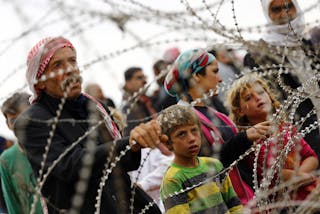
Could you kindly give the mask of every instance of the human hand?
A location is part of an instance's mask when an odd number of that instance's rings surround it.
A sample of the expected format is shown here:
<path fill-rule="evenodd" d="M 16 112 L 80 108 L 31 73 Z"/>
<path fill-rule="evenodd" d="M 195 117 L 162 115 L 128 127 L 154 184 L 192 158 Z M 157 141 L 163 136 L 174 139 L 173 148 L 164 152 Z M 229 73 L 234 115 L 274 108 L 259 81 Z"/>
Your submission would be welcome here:
<path fill-rule="evenodd" d="M 153 120 L 146 123 L 142 123 L 131 130 L 130 135 L 129 142 L 133 151 L 138 151 L 142 148 L 146 148 L 148 147 L 153 149 L 154 148 L 158 148 L 161 152 L 162 154 L 167 155 L 171 155 L 171 151 L 162 143 L 164 142 L 168 139 L 165 135 L 161 135 L 161 128 L 158 123 L 154 120 Z"/>
<path fill-rule="evenodd" d="M 283 169 L 281 170 L 282 178 L 285 181 L 287 181 L 291 179 L 295 179 L 292 181 L 294 181 L 292 185 L 296 187 L 294 188 L 297 188 L 301 186 L 308 185 L 316 180 L 316 177 L 311 174 L 312 173 L 300 172 L 298 170 L 297 174 L 293 169 Z"/>
<path fill-rule="evenodd" d="M 298 176 L 298 181 L 297 186 L 304 186 L 308 185 L 312 183 L 316 180 L 316 177 L 309 173 L 299 172 L 298 174 L 299 178 Z"/>
<path fill-rule="evenodd" d="M 270 132 L 270 121 L 265 121 L 260 123 L 259 123 L 247 129 L 246 132 L 248 138 L 250 142 L 253 142 L 260 139 L 265 139 L 269 137 L 271 133 Z"/>

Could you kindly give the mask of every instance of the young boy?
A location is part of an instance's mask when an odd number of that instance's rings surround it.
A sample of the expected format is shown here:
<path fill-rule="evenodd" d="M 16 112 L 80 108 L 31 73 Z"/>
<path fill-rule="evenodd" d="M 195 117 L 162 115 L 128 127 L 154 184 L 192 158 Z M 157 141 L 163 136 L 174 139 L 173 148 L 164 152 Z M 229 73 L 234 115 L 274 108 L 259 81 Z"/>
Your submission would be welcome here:
<path fill-rule="evenodd" d="M 6 206 L 8 213 L 30 213 L 34 198 L 36 179 L 29 161 L 26 155 L 19 144 L 15 144 L 1 154 L 0 159 L 0 170 L 1 186 Z M 29 107 L 29 94 L 17 92 L 5 101 L 1 107 L 1 110 L 6 119 L 9 129 L 13 129 L 14 122 L 19 115 Z M 44 200 L 37 198 L 37 201 L 35 205 L 35 213 L 38 214 L 47 213 L 46 206 Z"/>
<path fill-rule="evenodd" d="M 178 105 L 174 105 L 162 111 L 158 119 L 162 130 L 162 133 L 168 137 L 166 145 L 175 155 L 174 159 L 164 176 L 161 187 L 161 200 L 163 201 L 167 213 L 242 213 L 242 206 L 232 186 L 229 176 L 224 173 L 220 173 L 224 168 L 219 160 L 209 157 L 198 157 L 201 145 L 201 140 L 200 122 L 194 110 L 190 107 Z"/>

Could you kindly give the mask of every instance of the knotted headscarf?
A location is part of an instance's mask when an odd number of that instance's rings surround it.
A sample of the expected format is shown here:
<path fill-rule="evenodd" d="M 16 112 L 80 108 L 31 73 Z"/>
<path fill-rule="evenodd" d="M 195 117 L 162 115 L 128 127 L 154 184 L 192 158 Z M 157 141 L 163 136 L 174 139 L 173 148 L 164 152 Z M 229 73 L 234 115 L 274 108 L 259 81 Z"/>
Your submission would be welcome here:
<path fill-rule="evenodd" d="M 75 51 L 74 47 L 70 41 L 62 37 L 55 37 L 53 38 L 49 37 L 41 40 L 30 50 L 27 59 L 27 68 L 26 77 L 28 85 L 32 93 L 30 100 L 31 103 L 35 102 L 38 98 L 41 92 L 36 87 L 37 80 L 41 77 L 55 52 L 59 49 L 65 47 L 70 47 Z"/>
<path fill-rule="evenodd" d="M 266 28 L 266 32 L 263 34 L 262 39 L 268 43 L 274 45 L 291 47 L 295 47 L 300 45 L 298 41 L 299 37 L 303 36 L 305 25 L 304 17 L 301 9 L 297 1 L 298 0 L 292 0 L 292 2 L 295 7 L 297 15 L 297 17 L 291 21 L 290 22 L 291 25 L 294 31 L 293 33 L 291 29 L 290 30 L 288 23 L 282 24 L 279 25 L 274 23 L 271 19 L 269 15 L 269 9 L 270 5 L 273 0 L 261 0 L 263 11 L 264 14 L 268 23 L 268 25 Z"/>
<path fill-rule="evenodd" d="M 210 63 L 215 60 L 215 57 L 210 53 L 203 49 L 192 49 L 185 52 L 179 55 L 175 62 L 173 67 L 167 75 L 165 79 L 164 84 L 165 89 L 168 94 L 179 99 L 181 94 L 187 94 L 189 87 L 189 80 L 192 75 L 197 73 L 203 70 Z"/>

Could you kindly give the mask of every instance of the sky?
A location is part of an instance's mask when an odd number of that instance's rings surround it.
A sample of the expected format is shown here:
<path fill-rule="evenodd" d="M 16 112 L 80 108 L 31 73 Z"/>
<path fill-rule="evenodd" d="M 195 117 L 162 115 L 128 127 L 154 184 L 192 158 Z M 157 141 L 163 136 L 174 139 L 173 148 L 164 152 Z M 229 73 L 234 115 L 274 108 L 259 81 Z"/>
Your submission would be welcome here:
<path fill-rule="evenodd" d="M 0 104 L 13 93 L 17 91 L 24 91 L 29 92 L 25 82 L 26 60 L 29 49 L 44 37 L 62 35 L 70 40 L 77 49 L 78 61 L 84 81 L 84 86 L 88 83 L 95 82 L 101 85 L 105 95 L 113 99 L 118 106 L 120 106 L 123 82 L 123 73 L 129 66 L 137 66 L 142 67 L 151 85 L 149 93 L 155 88 L 155 84 L 151 84 L 154 78 L 152 71 L 152 64 L 163 56 L 164 51 L 171 47 L 178 47 L 181 51 L 196 47 L 207 47 L 213 45 L 227 45 L 239 47 L 239 44 L 220 36 L 213 32 L 209 28 L 216 25 L 216 20 L 228 29 L 235 29 L 235 20 L 240 28 L 246 29 L 251 26 L 254 30 L 258 26 L 262 26 L 266 24 L 262 11 L 259 0 L 234 0 L 235 19 L 233 17 L 231 0 L 222 1 L 148 0 L 119 0 L 67 0 L 63 1 L 35 0 L 0 0 L 0 24 L 1 28 L 0 41 Z M 319 16 L 320 0 L 312 0 L 304 1 L 300 0 L 300 5 L 303 11 L 311 7 L 313 8 L 305 13 L 306 22 L 313 26 Z M 12 132 L 7 129 L 2 113 L 0 119 L 0 134 L 9 138 L 14 138 Z M 245 40 L 258 40 L 261 33 L 248 33 L 244 30 L 242 34 Z M 187 10 L 188 5 L 193 9 L 202 22 Z M 206 4 L 210 9 L 205 10 Z"/>

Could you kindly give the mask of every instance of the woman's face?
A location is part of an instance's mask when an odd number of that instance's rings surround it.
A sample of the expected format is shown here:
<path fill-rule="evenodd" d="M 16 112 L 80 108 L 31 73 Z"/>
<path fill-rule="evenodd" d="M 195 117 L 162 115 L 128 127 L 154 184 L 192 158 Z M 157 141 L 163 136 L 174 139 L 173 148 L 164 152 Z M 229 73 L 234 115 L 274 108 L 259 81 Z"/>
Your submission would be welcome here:
<path fill-rule="evenodd" d="M 205 74 L 204 76 L 200 75 L 197 75 L 198 80 L 198 84 L 197 87 L 201 88 L 205 93 L 209 92 L 210 89 L 215 90 L 217 89 L 218 84 L 222 82 L 222 79 L 219 73 L 218 65 L 217 61 L 213 61 L 205 67 Z"/>
<path fill-rule="evenodd" d="M 273 105 L 272 107 L 272 102 L 269 95 L 259 83 L 255 83 L 252 87 L 250 87 L 243 92 L 240 97 L 240 105 L 239 114 L 241 117 L 246 116 L 249 122 L 253 125 L 263 121 L 267 120 L 268 115 L 272 113 Z"/>
<path fill-rule="evenodd" d="M 297 12 L 295 6 L 291 0 L 274 0 L 270 3 L 268 13 L 270 18 L 275 24 L 279 25 L 289 23 L 287 22 L 291 21 L 296 18 L 297 14 Z"/>

